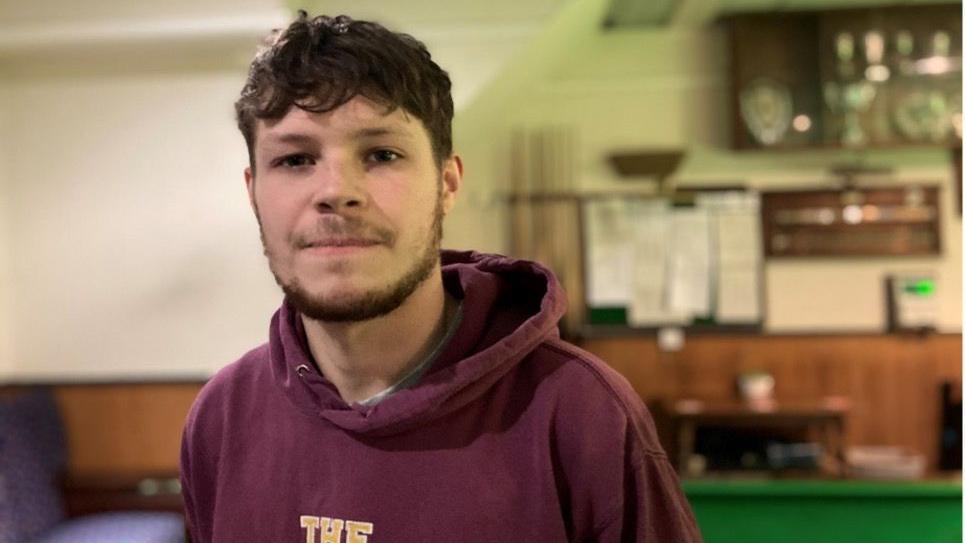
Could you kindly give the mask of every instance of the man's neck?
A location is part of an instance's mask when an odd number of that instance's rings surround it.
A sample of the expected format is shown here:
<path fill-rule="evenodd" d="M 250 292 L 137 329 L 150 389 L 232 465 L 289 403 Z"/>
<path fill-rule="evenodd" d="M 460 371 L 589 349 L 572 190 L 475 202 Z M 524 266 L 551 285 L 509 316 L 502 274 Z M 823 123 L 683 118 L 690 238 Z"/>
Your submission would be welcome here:
<path fill-rule="evenodd" d="M 347 403 L 362 401 L 391 386 L 403 378 L 424 359 L 443 336 L 456 304 L 452 302 L 442 286 L 441 274 L 438 268 L 431 277 L 416 289 L 398 308 L 386 315 L 368 321 L 345 323 L 331 323 L 312 320 L 302 316 L 309 348 L 323 375 L 332 382 Z"/>

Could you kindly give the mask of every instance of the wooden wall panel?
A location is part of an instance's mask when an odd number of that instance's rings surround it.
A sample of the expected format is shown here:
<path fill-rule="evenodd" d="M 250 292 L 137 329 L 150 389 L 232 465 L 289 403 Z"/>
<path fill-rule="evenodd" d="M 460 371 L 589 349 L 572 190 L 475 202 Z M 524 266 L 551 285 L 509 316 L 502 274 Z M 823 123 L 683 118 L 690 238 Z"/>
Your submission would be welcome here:
<path fill-rule="evenodd" d="M 845 435 L 848 445 L 893 444 L 926 454 L 933 466 L 937 458 L 940 417 L 939 384 L 948 380 L 962 387 L 961 336 L 944 334 L 923 337 L 886 335 L 850 336 L 764 336 L 744 335 L 688 337 L 683 350 L 673 353 L 660 352 L 653 337 L 622 337 L 586 340 L 581 344 L 623 374 L 647 403 L 693 398 L 708 401 L 736 400 L 735 378 L 740 372 L 758 369 L 772 373 L 777 380 L 776 393 L 778 401 L 817 400 L 827 396 L 845 396 L 852 402 Z M 132 472 L 173 472 L 177 470 L 181 429 L 188 410 L 203 383 L 153 383 L 145 384 L 59 384 L 53 387 L 65 420 L 70 448 L 69 467 L 72 474 Z"/>
<path fill-rule="evenodd" d="M 689 337 L 681 351 L 670 353 L 659 352 L 654 339 L 646 336 L 586 339 L 581 346 L 599 356 L 627 378 L 638 393 L 650 403 L 691 398 L 714 403 L 738 400 L 735 380 L 739 373 L 752 370 L 767 371 L 776 378 L 776 400 L 787 402 L 819 400 L 829 396 L 847 397 L 851 404 L 845 436 L 847 445 L 895 445 L 925 454 L 933 467 L 937 461 L 940 418 L 940 384 L 947 380 L 961 388 L 962 375 L 961 335 L 939 334 L 926 336 L 876 335 L 803 336 L 704 335 Z"/>
<path fill-rule="evenodd" d="M 612 367 L 625 376 L 636 391 L 642 398 L 659 397 L 672 397 L 675 392 L 672 387 L 676 383 L 665 378 L 666 370 L 661 362 L 662 353 L 657 350 L 655 342 L 642 342 L 632 338 L 616 338 L 594 343 L 592 352 L 605 361 Z"/>
<path fill-rule="evenodd" d="M 69 449 L 68 470 L 71 474 L 169 472 L 177 472 L 181 432 L 188 411 L 203 383 L 179 383 L 175 384 L 125 384 L 57 385 L 54 390 L 65 424 Z"/>

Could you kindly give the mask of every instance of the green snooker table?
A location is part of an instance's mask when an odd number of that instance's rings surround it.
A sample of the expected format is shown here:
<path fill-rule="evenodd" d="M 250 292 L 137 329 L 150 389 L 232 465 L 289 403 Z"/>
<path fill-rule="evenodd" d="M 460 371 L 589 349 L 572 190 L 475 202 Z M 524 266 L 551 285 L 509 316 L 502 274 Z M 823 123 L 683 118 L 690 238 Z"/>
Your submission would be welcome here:
<path fill-rule="evenodd" d="M 683 486 L 707 543 L 960 543 L 962 539 L 962 489 L 960 481 L 930 481 L 888 482 L 844 480 L 703 480 L 684 480 Z"/>

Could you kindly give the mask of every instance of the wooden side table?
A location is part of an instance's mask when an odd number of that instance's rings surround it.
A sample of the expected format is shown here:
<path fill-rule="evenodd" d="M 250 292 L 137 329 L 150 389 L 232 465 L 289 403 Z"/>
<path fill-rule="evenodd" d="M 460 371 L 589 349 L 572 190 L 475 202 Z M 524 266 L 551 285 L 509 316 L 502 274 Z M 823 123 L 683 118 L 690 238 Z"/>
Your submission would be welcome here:
<path fill-rule="evenodd" d="M 122 510 L 151 511 L 169 511 L 183 514 L 184 510 L 177 473 L 89 473 L 85 474 L 68 474 L 65 478 L 63 488 L 68 517 L 102 512 Z"/>
<path fill-rule="evenodd" d="M 844 438 L 845 420 L 848 410 L 847 402 L 838 398 L 820 402 L 804 403 L 783 403 L 773 402 L 755 405 L 740 403 L 707 403 L 695 400 L 681 400 L 672 405 L 667 414 L 673 430 L 677 469 L 683 476 L 696 475 L 688 470 L 688 461 L 695 450 L 697 429 L 702 426 L 746 428 L 804 429 L 817 435 L 834 462 L 833 472 L 837 475 L 844 475 Z"/>

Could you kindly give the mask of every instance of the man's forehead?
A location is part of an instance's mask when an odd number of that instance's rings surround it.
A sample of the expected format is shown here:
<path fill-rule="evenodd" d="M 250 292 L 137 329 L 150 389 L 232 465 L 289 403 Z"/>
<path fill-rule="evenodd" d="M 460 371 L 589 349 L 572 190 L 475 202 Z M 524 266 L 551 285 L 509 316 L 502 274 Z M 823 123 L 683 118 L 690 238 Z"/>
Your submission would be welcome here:
<path fill-rule="evenodd" d="M 266 142 L 285 142 L 293 139 L 295 135 L 334 133 L 351 137 L 372 137 L 384 135 L 406 138 L 414 138 L 423 127 L 418 119 L 401 108 L 390 110 L 384 106 L 363 97 L 357 96 L 348 102 L 328 112 L 314 113 L 294 106 L 280 119 L 259 119 L 257 123 L 261 138 Z"/>

